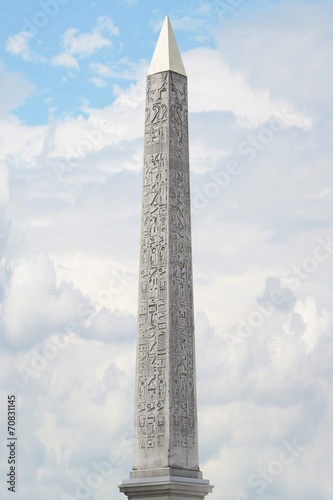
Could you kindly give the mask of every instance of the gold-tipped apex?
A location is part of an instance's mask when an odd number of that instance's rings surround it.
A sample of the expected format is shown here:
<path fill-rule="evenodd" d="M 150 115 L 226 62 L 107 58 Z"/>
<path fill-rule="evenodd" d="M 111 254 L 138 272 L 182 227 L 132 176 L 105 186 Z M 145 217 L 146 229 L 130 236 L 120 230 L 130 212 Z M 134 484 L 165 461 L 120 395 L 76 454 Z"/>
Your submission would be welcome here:
<path fill-rule="evenodd" d="M 148 73 L 150 75 L 170 70 L 183 75 L 186 76 L 186 72 L 182 60 L 176 40 L 168 15 L 166 16 L 154 53 Z"/>

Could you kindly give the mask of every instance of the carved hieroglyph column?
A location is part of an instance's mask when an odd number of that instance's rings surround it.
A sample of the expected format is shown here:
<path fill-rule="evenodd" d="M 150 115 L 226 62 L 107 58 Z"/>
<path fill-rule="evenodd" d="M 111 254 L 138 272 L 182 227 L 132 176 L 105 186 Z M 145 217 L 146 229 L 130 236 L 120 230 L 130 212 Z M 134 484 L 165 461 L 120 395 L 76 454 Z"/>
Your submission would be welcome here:
<path fill-rule="evenodd" d="M 212 489 L 207 480 L 203 480 L 199 469 L 195 367 L 191 231 L 188 129 L 187 77 L 168 16 L 164 23 L 154 54 L 147 78 L 145 121 L 143 185 L 141 233 L 137 354 L 135 397 L 134 462 L 130 480 L 124 480 L 120 488 L 130 499 L 143 498 L 172 498 L 203 499 Z"/>

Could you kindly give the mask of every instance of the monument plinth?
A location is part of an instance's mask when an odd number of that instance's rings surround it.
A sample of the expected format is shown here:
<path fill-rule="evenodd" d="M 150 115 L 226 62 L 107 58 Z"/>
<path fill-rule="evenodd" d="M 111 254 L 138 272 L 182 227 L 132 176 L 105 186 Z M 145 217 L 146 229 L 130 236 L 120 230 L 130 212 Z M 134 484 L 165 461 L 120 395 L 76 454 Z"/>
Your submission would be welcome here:
<path fill-rule="evenodd" d="M 199 470 L 195 365 L 191 233 L 189 163 L 187 83 L 186 74 L 169 18 L 166 17 L 148 73 L 146 99 L 140 264 L 137 351 L 135 393 L 134 459 L 129 481 L 125 479 L 119 488 L 130 500 L 152 498 L 163 500 L 203 499 L 213 488 Z"/>

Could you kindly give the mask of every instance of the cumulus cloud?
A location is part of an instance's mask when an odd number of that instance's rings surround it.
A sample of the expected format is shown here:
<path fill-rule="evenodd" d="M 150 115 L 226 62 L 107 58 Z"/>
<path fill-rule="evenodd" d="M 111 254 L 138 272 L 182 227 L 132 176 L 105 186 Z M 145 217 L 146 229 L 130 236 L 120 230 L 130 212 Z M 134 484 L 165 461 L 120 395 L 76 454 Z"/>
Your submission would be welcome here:
<path fill-rule="evenodd" d="M 302 111 L 298 111 L 291 101 L 284 99 L 272 98 L 269 88 L 265 87 L 255 90 L 249 85 L 242 73 L 233 71 L 221 59 L 219 50 L 204 48 L 197 48 L 184 53 L 184 61 L 191 84 L 191 99 L 189 103 L 191 112 L 216 111 L 229 111 L 235 114 L 241 121 L 243 125 L 250 127 L 256 127 L 266 122 L 270 117 L 274 117 L 285 126 L 289 127 L 294 126 L 307 130 L 311 127 L 311 119 Z M 214 78 L 207 79 L 207 75 L 214 75 Z M 223 92 L 221 92 L 221 85 L 223 81 Z M 204 88 L 210 89 L 203 93 Z"/>
<path fill-rule="evenodd" d="M 0 60 L 0 84 L 1 88 L 0 109 L 0 119 L 7 117 L 10 112 L 23 104 L 31 95 L 35 89 L 34 85 L 26 79 L 19 73 L 6 71 L 4 64 Z"/>
<path fill-rule="evenodd" d="M 296 298 L 292 290 L 286 287 L 281 287 L 280 279 L 275 277 L 267 277 L 266 280 L 266 287 L 263 293 L 257 300 L 258 304 L 264 305 L 268 303 L 271 307 L 275 307 L 276 309 L 285 311 L 289 312 L 293 309 L 296 301 Z"/>
<path fill-rule="evenodd" d="M 90 68 L 102 77 L 110 77 L 114 76 L 114 74 L 110 67 L 104 64 L 100 63 L 91 63 Z"/>
<path fill-rule="evenodd" d="M 30 40 L 34 38 L 35 35 L 31 32 L 25 32 L 23 31 L 9 37 L 6 42 L 6 50 L 10 53 L 17 56 L 21 57 L 23 60 L 34 63 L 44 63 L 47 61 L 45 58 L 38 55 L 37 52 L 31 49 L 29 44 Z"/>
<path fill-rule="evenodd" d="M 61 66 L 65 66 L 65 67 L 78 69 L 80 68 L 79 64 L 75 58 L 69 53 L 65 52 L 53 57 L 52 58 L 51 60 L 54 65 Z"/>
<path fill-rule="evenodd" d="M 90 63 L 90 69 L 96 74 L 103 78 L 109 78 L 131 80 L 135 80 L 140 72 L 141 66 L 128 60 L 127 58 L 124 58 L 111 66 L 100 63 Z"/>
<path fill-rule="evenodd" d="M 72 54 L 76 54 L 83 58 L 90 56 L 96 51 L 106 46 L 111 46 L 111 41 L 102 36 L 105 34 L 110 36 L 117 35 L 119 31 L 110 18 L 104 17 L 99 17 L 96 25 L 90 33 L 79 33 L 78 29 L 69 28 L 62 36 L 62 44 L 65 50 Z"/>
<path fill-rule="evenodd" d="M 299 320 L 305 327 L 297 332 L 292 325 L 293 311 L 275 314 L 241 344 L 235 344 L 230 350 L 221 337 L 216 334 L 203 312 L 196 317 L 198 356 L 198 392 L 201 397 L 201 408 L 198 413 L 201 427 L 201 448 L 204 461 L 202 467 L 208 477 L 213 478 L 217 491 L 223 488 L 226 499 L 247 498 L 259 493 L 258 486 L 250 477 L 260 479 L 260 470 L 267 469 L 273 472 L 264 483 L 265 489 L 265 498 L 274 498 L 275 487 L 270 479 L 275 478 L 271 463 L 278 460 L 284 443 L 297 443 L 302 450 L 290 467 L 284 467 L 279 476 L 279 487 L 282 496 L 288 496 L 290 489 L 298 491 L 298 473 L 311 458 L 317 441 L 321 441 L 325 435 L 331 441 L 325 424 L 330 411 L 328 402 L 330 398 L 330 376 L 327 371 L 325 376 L 314 371 L 312 367 L 321 365 L 326 358 L 325 349 L 332 349 L 331 324 L 332 318 L 328 311 L 316 312 L 316 300 L 311 298 L 312 307 L 306 312 L 302 305 L 296 307 Z M 309 328 L 317 339 L 314 345 L 307 332 Z M 308 488 L 317 487 L 314 479 L 308 478 Z M 318 405 L 324 410 L 321 415 L 311 410 Z M 321 490 L 325 498 L 326 487 L 323 483 Z M 319 318 L 323 329 L 316 325 Z M 328 446 L 323 453 L 327 458 Z M 317 336 L 321 329 L 323 337 Z"/>
<path fill-rule="evenodd" d="M 7 51 L 13 54 L 17 55 L 21 54 L 23 58 L 27 58 L 29 53 L 28 40 L 33 37 L 33 33 L 29 32 L 20 32 L 19 34 L 13 35 L 7 39 L 6 43 L 6 47 Z"/>
<path fill-rule="evenodd" d="M 86 302 L 80 292 L 72 289 L 71 285 L 64 283 L 57 289 L 55 282 L 55 274 L 53 265 L 49 258 L 41 254 L 32 258 L 24 257 L 17 262 L 11 262 L 11 274 L 9 282 L 5 286 L 5 296 L 3 304 L 3 326 L 5 338 L 11 346 L 22 349 L 32 346 L 40 339 L 50 334 L 61 333 L 67 333 L 66 328 L 73 319 L 82 304 L 85 305 Z"/>
<path fill-rule="evenodd" d="M 327 71 L 327 57 L 332 48 L 330 18 L 332 14 L 332 5 L 327 1 L 317 6 L 317 2 L 307 1 L 303 2 L 297 1 L 291 3 L 283 1 L 273 3 L 260 11 L 256 10 L 250 13 L 248 18 L 237 18 L 237 22 L 224 23 L 218 35 L 219 51 L 222 61 L 227 63 L 232 71 L 239 72 L 246 75 L 247 80 L 252 87 L 259 90 L 264 85 L 269 88 L 274 98 L 292 100 L 301 111 L 309 109 L 309 103 L 320 104 L 324 95 L 327 103 L 332 101 L 332 72 Z M 324 73 L 327 77 L 320 82 L 319 75 Z"/>
<path fill-rule="evenodd" d="M 91 32 L 84 33 L 80 33 L 79 29 L 75 28 L 68 28 L 61 38 L 61 44 L 64 50 L 62 53 L 56 56 L 52 57 L 51 62 L 56 65 L 71 67 L 78 69 L 79 65 L 75 57 L 76 56 L 80 59 L 86 58 L 103 48 L 111 46 L 112 44 L 110 37 L 118 35 L 119 29 L 116 27 L 111 19 L 107 17 L 99 17 L 96 25 Z"/>
<path fill-rule="evenodd" d="M 109 311 L 103 308 L 93 319 L 89 328 L 86 333 L 88 335 L 92 338 L 104 340 L 106 342 L 115 342 L 119 343 L 128 342 L 132 342 L 135 340 L 136 322 L 136 317 L 133 315 L 120 315 Z"/>
<path fill-rule="evenodd" d="M 102 78 L 98 77 L 94 77 L 90 80 L 97 86 L 95 87 L 101 88 L 106 86 L 107 84 L 107 82 Z"/>
<path fill-rule="evenodd" d="M 307 448 L 271 482 L 265 482 L 262 498 L 331 499 L 330 465 L 332 444 L 332 282 L 333 257 L 331 252 L 300 280 L 291 279 L 291 269 L 309 269 L 319 238 L 328 241 L 332 234 L 332 220 L 329 205 L 332 196 L 331 135 L 326 98 L 331 91 L 325 83 L 322 94 L 314 96 L 305 89 L 319 86 L 323 77 L 315 72 L 303 87 L 299 75 L 307 73 L 307 59 L 302 56 L 307 35 L 288 38 L 285 23 L 291 8 L 286 3 L 280 17 L 265 8 L 252 18 L 232 17 L 225 19 L 220 36 L 226 31 L 232 43 L 221 42 L 219 49 L 194 49 L 183 54 L 189 78 L 193 242 L 201 468 L 215 486 L 215 496 L 222 492 L 226 500 L 257 497 L 260 469 L 274 470 L 285 442 Z M 114 452 L 121 453 L 122 463 L 114 466 L 112 478 L 95 491 L 96 500 L 118 495 L 115 485 L 128 476 L 131 460 L 140 210 L 145 81 L 140 77 L 124 89 L 117 87 L 114 103 L 101 110 L 84 103 L 81 116 L 51 117 L 47 126 L 29 126 L 13 116 L 0 122 L 3 192 L 5 214 L 1 220 L 3 258 L 1 272 L 2 339 L 0 388 L 18 391 L 22 407 L 20 460 L 23 465 L 21 481 L 29 495 L 39 500 L 76 495 L 77 480 L 84 481 L 94 470 L 93 462 L 101 462 Z M 70 32 L 64 51 L 75 60 L 88 55 L 79 32 Z M 328 29 L 321 6 L 316 5 L 312 35 L 322 47 L 331 40 L 322 36 Z M 112 65 L 95 62 L 89 69 L 101 79 L 114 78 Z M 275 62 L 265 46 L 283 38 L 283 32 L 289 41 L 287 50 L 275 48 Z M 278 111 L 285 119 L 279 131 L 270 129 L 270 117 L 279 118 Z M 298 22 L 309 28 L 309 10 L 298 9 Z M 256 59 L 239 35 L 246 32 L 256 50 Z M 230 174 L 229 161 L 239 162 L 238 174 Z M 27 380 L 25 385 L 18 367 L 25 367 Z M 278 293 L 286 299 L 281 304 L 272 300 Z M 238 342 L 230 342 L 230 336 L 242 332 Z M 263 78 L 255 79 L 254 64 Z M 327 68 L 331 62 L 324 49 L 325 60 Z M 243 143 L 253 151 L 244 154 Z M 309 105 L 304 107 L 303 91 Z"/>
<path fill-rule="evenodd" d="M 8 167 L 6 163 L 0 161 L 0 207 L 8 203 L 10 195 L 9 182 L 9 176 Z"/>
<path fill-rule="evenodd" d="M 39 125 L 33 126 L 28 126 L 14 115 L 9 115 L 4 120 L 0 120 L 0 135 L 2 139 L 2 143 L 0 147 L 1 154 L 4 158 L 8 158 L 11 163 L 14 159 L 15 164 L 35 165 L 35 157 L 42 152 L 46 126 Z"/>
<path fill-rule="evenodd" d="M 303 319 L 305 327 L 302 336 L 302 340 L 305 344 L 306 348 L 306 353 L 309 353 L 315 349 L 320 343 L 322 335 L 331 338 L 333 333 L 333 315 L 328 309 L 324 308 L 318 311 L 318 306 L 314 297 L 306 297 L 305 301 L 298 301 L 295 308 L 295 312 Z"/>

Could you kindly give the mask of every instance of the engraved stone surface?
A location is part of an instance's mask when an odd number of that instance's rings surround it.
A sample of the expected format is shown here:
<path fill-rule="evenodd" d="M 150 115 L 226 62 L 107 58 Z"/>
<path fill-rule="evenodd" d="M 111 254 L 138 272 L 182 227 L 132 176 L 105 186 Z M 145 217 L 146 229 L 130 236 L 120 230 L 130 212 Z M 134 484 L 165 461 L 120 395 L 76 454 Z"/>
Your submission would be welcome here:
<path fill-rule="evenodd" d="M 139 284 L 137 356 L 135 390 L 134 449 L 133 469 L 130 480 L 125 480 L 119 489 L 131 498 L 146 498 L 143 494 L 147 485 L 147 498 L 189 498 L 202 498 L 213 489 L 199 471 L 196 394 L 191 234 L 189 163 L 187 85 L 186 71 L 175 72 L 167 65 L 159 66 L 157 61 L 154 67 L 162 67 L 166 69 L 147 76 L 145 116 L 144 155 Z M 168 17 L 162 29 L 172 33 L 167 40 L 175 40 Z M 183 67 L 177 46 L 178 56 L 176 67 Z M 158 44 L 165 46 L 165 39 L 161 34 Z M 157 47 L 153 56 L 164 51 Z M 176 52 L 173 46 L 164 48 L 169 51 Z"/>
<path fill-rule="evenodd" d="M 193 309 L 189 173 L 187 88 L 187 76 L 167 71 L 147 76 L 147 83 L 142 210 L 138 326 L 136 395 L 135 414 L 134 470 L 157 467 L 174 467 L 199 470 L 197 437 Z"/>

